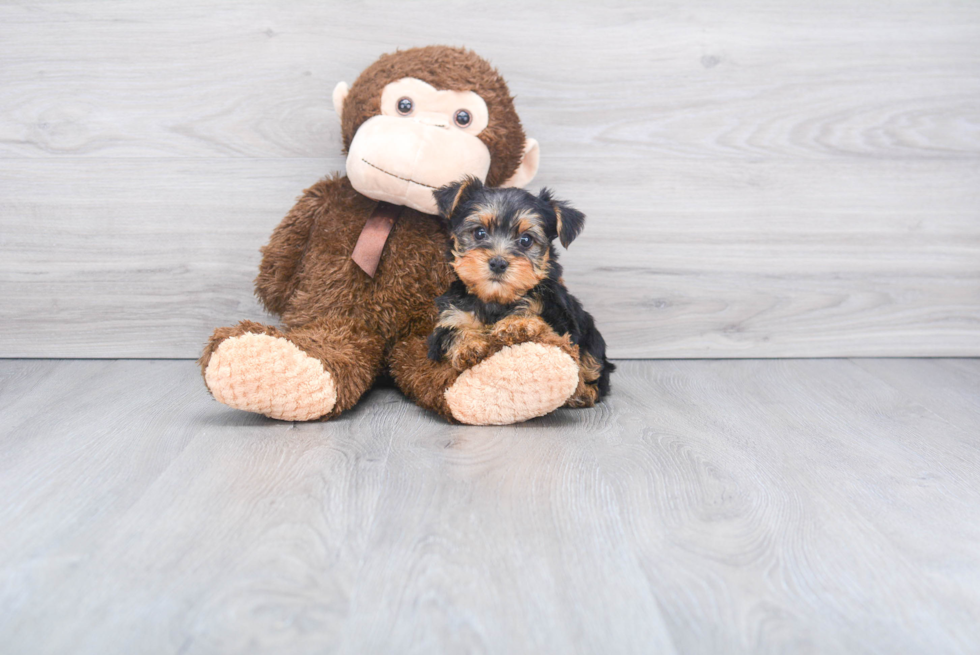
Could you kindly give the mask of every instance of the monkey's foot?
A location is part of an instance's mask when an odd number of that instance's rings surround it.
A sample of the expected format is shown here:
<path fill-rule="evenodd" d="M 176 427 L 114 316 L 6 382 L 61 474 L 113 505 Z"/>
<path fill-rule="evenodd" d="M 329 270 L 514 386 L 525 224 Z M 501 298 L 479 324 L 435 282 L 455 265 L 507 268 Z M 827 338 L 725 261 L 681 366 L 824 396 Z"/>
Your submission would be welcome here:
<path fill-rule="evenodd" d="M 462 373 L 445 393 L 445 398 L 454 418 L 463 423 L 478 425 L 502 425 L 516 423 L 547 414 L 564 404 L 576 389 L 579 377 L 578 366 L 572 357 L 557 346 L 528 342 L 503 348 L 491 357 Z"/>
<path fill-rule="evenodd" d="M 319 360 L 309 356 L 285 338 L 253 333 L 248 333 L 224 339 L 211 355 L 204 376 L 208 388 L 218 401 L 237 409 L 259 413 L 272 418 L 290 421 L 307 421 L 325 416 L 334 407 L 337 397 L 335 384 L 332 377 Z"/>

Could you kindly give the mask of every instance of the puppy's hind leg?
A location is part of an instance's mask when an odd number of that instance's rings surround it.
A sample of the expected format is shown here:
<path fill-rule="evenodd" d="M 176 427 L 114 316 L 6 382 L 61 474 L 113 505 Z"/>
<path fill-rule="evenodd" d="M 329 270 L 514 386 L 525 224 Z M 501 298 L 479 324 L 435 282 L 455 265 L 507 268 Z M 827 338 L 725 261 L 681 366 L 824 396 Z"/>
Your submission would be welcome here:
<path fill-rule="evenodd" d="M 599 400 L 599 394 L 598 381 L 602 372 L 602 365 L 590 353 L 583 353 L 580 359 L 578 385 L 575 391 L 565 404 L 566 407 L 576 408 L 591 407 Z"/>

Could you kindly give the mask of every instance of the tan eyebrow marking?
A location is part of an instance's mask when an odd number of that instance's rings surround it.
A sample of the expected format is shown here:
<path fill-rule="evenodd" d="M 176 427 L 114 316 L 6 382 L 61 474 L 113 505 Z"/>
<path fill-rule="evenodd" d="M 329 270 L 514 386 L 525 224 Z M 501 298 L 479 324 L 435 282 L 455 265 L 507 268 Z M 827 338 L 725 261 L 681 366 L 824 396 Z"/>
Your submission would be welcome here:
<path fill-rule="evenodd" d="M 531 211 L 523 211 L 517 216 L 516 230 L 518 235 L 526 233 L 533 235 L 543 242 L 548 242 L 543 228 L 541 216 Z"/>
<path fill-rule="evenodd" d="M 493 203 L 488 205 L 480 205 L 473 208 L 473 218 L 478 221 L 488 229 L 492 227 L 496 224 L 498 209 Z"/>
<path fill-rule="evenodd" d="M 540 215 L 531 211 L 523 210 L 516 217 L 517 221 L 516 226 L 519 232 L 531 232 L 537 234 L 543 234 L 541 227 L 542 219 Z"/>

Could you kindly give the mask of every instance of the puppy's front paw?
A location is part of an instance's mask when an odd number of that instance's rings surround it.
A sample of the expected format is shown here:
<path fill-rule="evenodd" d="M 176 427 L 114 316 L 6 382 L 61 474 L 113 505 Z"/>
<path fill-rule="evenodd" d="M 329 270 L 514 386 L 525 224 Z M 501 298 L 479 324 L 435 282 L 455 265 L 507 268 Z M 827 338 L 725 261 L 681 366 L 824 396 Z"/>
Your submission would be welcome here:
<path fill-rule="evenodd" d="M 491 336 L 494 340 L 499 341 L 501 346 L 513 345 L 535 340 L 547 333 L 552 333 L 550 326 L 538 317 L 509 316 L 496 323 L 491 332 Z"/>
<path fill-rule="evenodd" d="M 447 353 L 450 365 L 457 371 L 462 371 L 472 367 L 486 358 L 491 354 L 490 345 L 485 338 L 472 332 L 466 332 L 457 336 L 453 344 Z"/>

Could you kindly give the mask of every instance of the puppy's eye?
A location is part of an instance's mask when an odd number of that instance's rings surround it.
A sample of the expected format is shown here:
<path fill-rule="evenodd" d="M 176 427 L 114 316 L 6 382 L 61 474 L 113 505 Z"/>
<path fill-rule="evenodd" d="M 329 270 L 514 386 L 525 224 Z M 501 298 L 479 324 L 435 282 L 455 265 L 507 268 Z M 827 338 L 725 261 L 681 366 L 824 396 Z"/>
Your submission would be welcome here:
<path fill-rule="evenodd" d="M 488 235 L 486 229 L 482 227 L 479 227 L 474 230 L 474 238 L 479 241 L 486 239 Z"/>
<path fill-rule="evenodd" d="M 524 234 L 519 238 L 518 243 L 520 247 L 525 249 L 530 247 L 533 243 L 533 239 L 529 234 Z"/>
<path fill-rule="evenodd" d="M 410 98 L 406 97 L 401 97 L 397 102 L 396 108 L 399 113 L 403 115 L 407 115 L 411 113 L 414 107 L 414 103 Z"/>
<path fill-rule="evenodd" d="M 464 109 L 460 109 L 455 112 L 454 116 L 454 120 L 457 126 L 464 128 L 470 124 L 472 119 L 470 113 Z"/>

